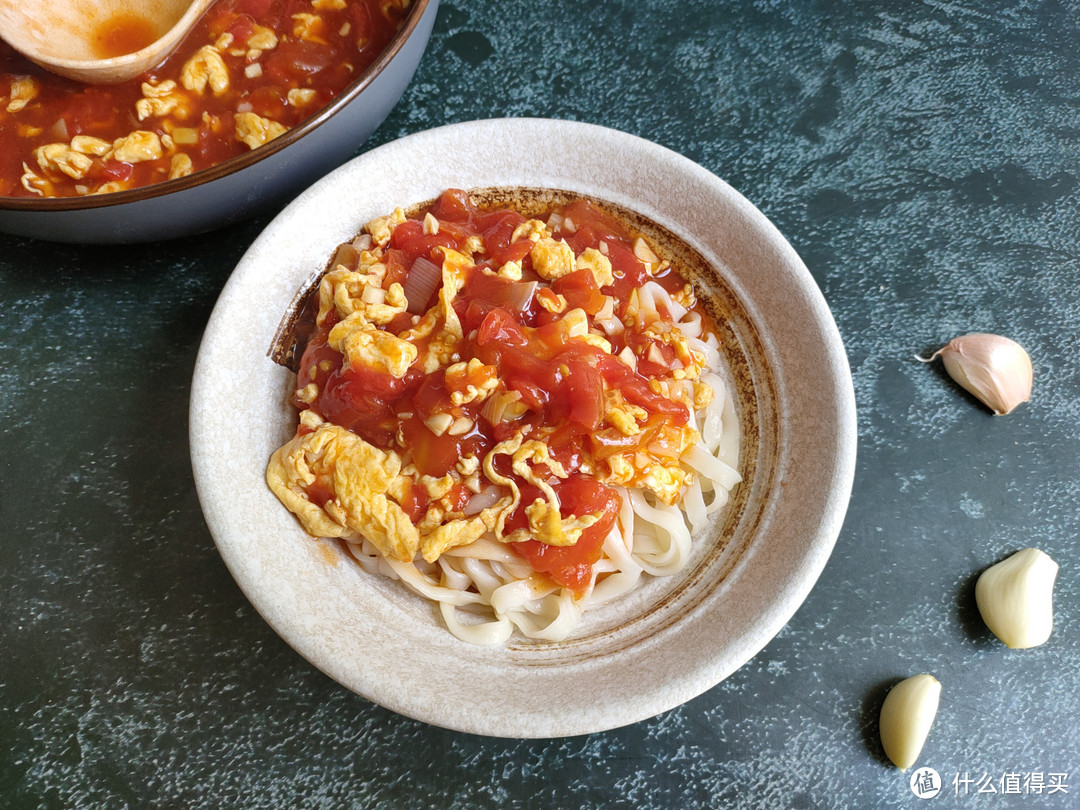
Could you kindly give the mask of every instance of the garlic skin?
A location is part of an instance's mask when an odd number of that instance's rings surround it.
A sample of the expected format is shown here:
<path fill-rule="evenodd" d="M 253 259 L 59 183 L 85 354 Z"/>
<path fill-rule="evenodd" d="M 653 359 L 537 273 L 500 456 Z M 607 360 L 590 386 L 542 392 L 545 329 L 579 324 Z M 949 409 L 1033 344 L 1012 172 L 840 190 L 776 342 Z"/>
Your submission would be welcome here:
<path fill-rule="evenodd" d="M 1026 548 L 989 568 L 981 574 L 976 584 L 975 593 L 977 605 L 984 621 L 990 630 L 1011 649 L 1025 649 L 1041 645 L 1049 639 L 1053 626 L 1052 590 L 1060 566 L 1040 549 Z"/>
<path fill-rule="evenodd" d="M 947 373 L 960 385 L 1000 416 L 1009 413 L 1021 403 L 1030 400 L 1033 378 L 1033 368 L 1029 355 L 1017 342 L 1003 336 L 984 333 L 972 333 L 954 339 L 931 356 L 929 361 L 941 355 Z"/>
<path fill-rule="evenodd" d="M 915 763 L 922 749 L 937 712 L 941 690 L 941 683 L 930 674 L 920 674 L 908 678 L 895 685 L 887 695 L 882 705 L 879 721 L 880 737 L 885 753 L 894 764 L 904 772 Z"/>

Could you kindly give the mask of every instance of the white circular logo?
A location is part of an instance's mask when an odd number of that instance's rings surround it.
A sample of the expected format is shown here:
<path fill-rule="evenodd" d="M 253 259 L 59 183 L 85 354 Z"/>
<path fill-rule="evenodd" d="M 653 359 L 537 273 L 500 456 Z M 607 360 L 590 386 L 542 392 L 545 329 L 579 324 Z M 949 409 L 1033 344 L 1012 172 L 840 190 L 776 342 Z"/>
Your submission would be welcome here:
<path fill-rule="evenodd" d="M 942 786 L 940 777 L 937 771 L 932 768 L 927 767 L 923 767 L 916 770 L 911 776 L 909 782 L 910 788 L 915 795 L 921 799 L 927 799 L 932 798 L 940 792 Z"/>

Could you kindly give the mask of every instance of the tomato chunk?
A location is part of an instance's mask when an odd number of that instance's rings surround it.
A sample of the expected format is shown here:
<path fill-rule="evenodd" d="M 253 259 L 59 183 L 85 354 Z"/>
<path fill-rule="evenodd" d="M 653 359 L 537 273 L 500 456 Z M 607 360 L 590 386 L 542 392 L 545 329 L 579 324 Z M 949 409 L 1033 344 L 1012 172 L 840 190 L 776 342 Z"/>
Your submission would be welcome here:
<path fill-rule="evenodd" d="M 592 581 L 592 567 L 602 556 L 603 542 L 614 526 L 622 502 L 614 489 L 598 482 L 590 476 L 578 474 L 570 477 L 555 488 L 560 501 L 560 513 L 564 516 L 602 513 L 600 519 L 582 532 L 581 536 L 573 546 L 554 546 L 531 540 L 512 544 L 513 550 L 528 561 L 537 572 L 545 573 L 556 583 L 570 589 L 581 596 Z M 522 503 L 526 503 L 526 492 L 523 486 Z M 539 490 L 534 490 L 530 493 L 535 497 Z"/>

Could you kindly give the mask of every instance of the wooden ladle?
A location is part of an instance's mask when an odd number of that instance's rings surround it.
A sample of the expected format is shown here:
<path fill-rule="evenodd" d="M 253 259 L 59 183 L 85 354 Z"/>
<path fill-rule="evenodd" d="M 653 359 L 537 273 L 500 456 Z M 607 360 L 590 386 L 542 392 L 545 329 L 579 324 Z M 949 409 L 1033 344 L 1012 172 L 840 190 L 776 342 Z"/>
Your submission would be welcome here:
<path fill-rule="evenodd" d="M 137 76 L 164 60 L 177 46 L 214 0 L 0 0 L 0 38 L 46 70 L 82 82 L 98 84 L 118 83 Z"/>

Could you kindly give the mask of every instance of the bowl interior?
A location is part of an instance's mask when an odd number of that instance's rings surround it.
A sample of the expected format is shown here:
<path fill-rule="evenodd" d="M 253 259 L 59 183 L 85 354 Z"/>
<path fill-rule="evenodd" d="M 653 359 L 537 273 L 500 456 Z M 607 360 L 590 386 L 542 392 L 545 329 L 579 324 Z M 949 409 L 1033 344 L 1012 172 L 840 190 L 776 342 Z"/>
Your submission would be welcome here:
<path fill-rule="evenodd" d="M 338 682 L 395 711 L 449 728 L 508 737 L 544 737 L 593 732 L 644 719 L 700 694 L 746 661 L 778 631 L 806 596 L 832 548 L 850 492 L 854 453 L 854 404 L 846 361 L 827 307 L 797 256 L 767 220 L 729 186 L 684 158 L 627 134 L 570 122 L 505 120 L 457 125 L 404 139 L 363 155 L 317 184 L 281 215 L 252 246 L 224 291 L 206 332 L 193 383 L 191 425 L 193 468 L 207 521 L 227 565 L 256 608 L 291 645 Z M 520 204 L 566 195 L 585 196 L 620 214 L 685 267 L 717 319 L 724 350 L 725 374 L 738 402 L 743 484 L 696 546 L 692 562 L 681 575 L 653 580 L 625 597 L 586 614 L 578 634 L 563 643 L 539 643 L 516 639 L 495 650 L 463 644 L 443 628 L 434 608 L 396 583 L 367 576 L 333 541 L 312 541 L 267 489 L 262 479 L 269 454 L 292 435 L 296 417 L 286 401 L 293 375 L 267 356 L 282 318 L 300 288 L 322 269 L 332 250 L 374 216 L 437 196 L 446 187 L 464 187 L 491 198 L 509 194 Z M 656 198 L 641 193 L 658 174 L 681 192 Z M 531 165 L 522 155 L 556 155 Z"/>

